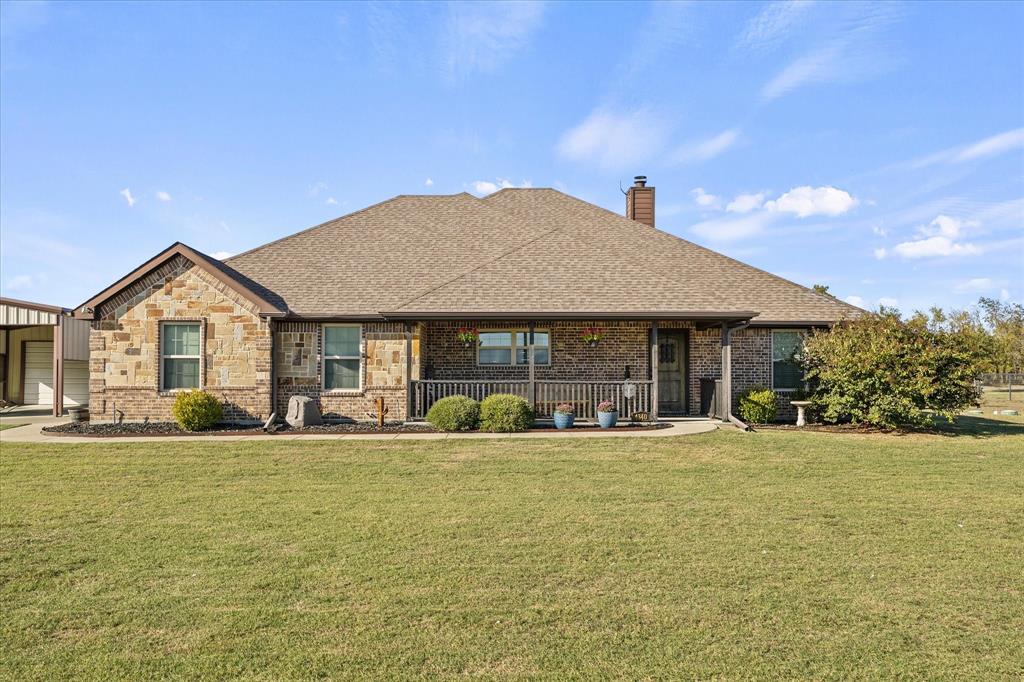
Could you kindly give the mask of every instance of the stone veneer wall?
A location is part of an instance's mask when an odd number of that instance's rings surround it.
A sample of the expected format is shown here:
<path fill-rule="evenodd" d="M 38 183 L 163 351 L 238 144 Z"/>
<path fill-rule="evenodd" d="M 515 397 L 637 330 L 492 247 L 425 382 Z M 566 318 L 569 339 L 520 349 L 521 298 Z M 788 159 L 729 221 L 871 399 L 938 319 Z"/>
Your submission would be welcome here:
<path fill-rule="evenodd" d="M 271 327 L 252 304 L 218 279 L 182 256 L 176 256 L 102 305 L 93 323 L 90 338 L 90 410 L 93 420 L 112 421 L 115 408 L 128 421 L 169 421 L 176 393 L 160 391 L 159 347 L 160 323 L 166 321 L 198 321 L 201 325 L 200 386 L 222 400 L 225 422 L 263 421 L 269 416 L 271 401 Z"/>
<path fill-rule="evenodd" d="M 406 419 L 406 341 L 404 323 L 365 323 L 361 325 L 361 349 L 364 359 L 362 367 L 362 389 L 350 391 L 326 391 L 322 389 L 322 325 L 318 323 L 284 322 L 277 326 L 277 410 L 279 417 L 284 417 L 290 397 L 294 395 L 304 395 L 315 399 L 320 406 L 324 419 L 364 421 L 374 418 L 376 411 L 375 400 L 383 396 L 388 412 L 386 420 L 397 421 Z M 420 327 L 413 326 L 413 380 L 419 377 L 420 346 L 422 331 Z"/>

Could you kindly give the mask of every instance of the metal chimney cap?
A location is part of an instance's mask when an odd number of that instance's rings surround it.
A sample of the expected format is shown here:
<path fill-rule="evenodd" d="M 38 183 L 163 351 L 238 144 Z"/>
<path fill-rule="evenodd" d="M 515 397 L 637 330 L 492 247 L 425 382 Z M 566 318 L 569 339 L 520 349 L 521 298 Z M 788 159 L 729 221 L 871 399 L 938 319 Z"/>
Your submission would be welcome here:
<path fill-rule="evenodd" d="M 639 175 L 634 177 L 635 182 L 635 186 L 640 187 L 645 187 L 647 180 L 647 176 L 643 175 Z"/>

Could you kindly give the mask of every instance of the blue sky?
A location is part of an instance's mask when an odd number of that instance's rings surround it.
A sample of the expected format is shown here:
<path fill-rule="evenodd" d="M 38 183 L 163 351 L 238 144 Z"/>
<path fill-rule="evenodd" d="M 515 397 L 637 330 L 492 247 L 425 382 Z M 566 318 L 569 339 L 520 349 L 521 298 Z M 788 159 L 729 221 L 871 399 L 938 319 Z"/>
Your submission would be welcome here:
<path fill-rule="evenodd" d="M 177 239 L 213 255 L 235 253 L 398 194 L 471 192 L 480 195 L 504 185 L 552 186 L 616 211 L 624 209 L 619 187 L 641 172 L 657 187 L 658 227 L 807 285 L 825 282 L 836 295 L 871 308 L 885 302 L 905 309 L 967 305 L 981 295 L 1024 301 L 1024 3 L 861 4 L 857 3 L 446 4 L 2 3 L 0 106 L 0 287 L 4 295 L 73 307 Z"/>

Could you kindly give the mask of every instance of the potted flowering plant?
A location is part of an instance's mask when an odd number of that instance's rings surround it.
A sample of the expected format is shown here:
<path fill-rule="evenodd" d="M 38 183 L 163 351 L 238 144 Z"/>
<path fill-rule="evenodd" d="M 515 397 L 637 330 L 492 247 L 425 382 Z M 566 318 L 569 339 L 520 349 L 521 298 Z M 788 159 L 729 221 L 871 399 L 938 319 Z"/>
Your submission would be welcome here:
<path fill-rule="evenodd" d="M 476 327 L 468 327 L 464 326 L 458 328 L 457 335 L 458 340 L 462 343 L 464 347 L 469 348 L 477 342 L 479 338 L 479 334 Z"/>
<path fill-rule="evenodd" d="M 597 405 L 597 409 L 599 422 L 601 428 L 606 429 L 614 427 L 617 423 L 618 413 L 616 406 L 612 401 L 602 401 Z"/>
<path fill-rule="evenodd" d="M 553 415 L 554 422 L 557 429 L 562 430 L 572 427 L 574 422 L 574 408 L 571 404 L 563 403 L 556 406 Z"/>
<path fill-rule="evenodd" d="M 605 334 L 603 329 L 599 327 L 584 327 L 581 332 L 581 338 L 588 346 L 592 348 L 596 347 L 603 338 Z"/>

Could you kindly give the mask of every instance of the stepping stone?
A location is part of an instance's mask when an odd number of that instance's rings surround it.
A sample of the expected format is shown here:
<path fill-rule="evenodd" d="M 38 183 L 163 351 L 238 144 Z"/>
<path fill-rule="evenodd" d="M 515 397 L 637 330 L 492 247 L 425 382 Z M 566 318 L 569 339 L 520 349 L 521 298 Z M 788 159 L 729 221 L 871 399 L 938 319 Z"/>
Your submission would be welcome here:
<path fill-rule="evenodd" d="M 965 411 L 965 414 L 978 415 L 984 414 L 983 410 L 977 409 L 971 409 L 973 410 L 969 410 Z"/>
<path fill-rule="evenodd" d="M 993 412 L 993 414 L 1003 416 L 1019 416 L 1019 410 L 999 410 Z"/>

